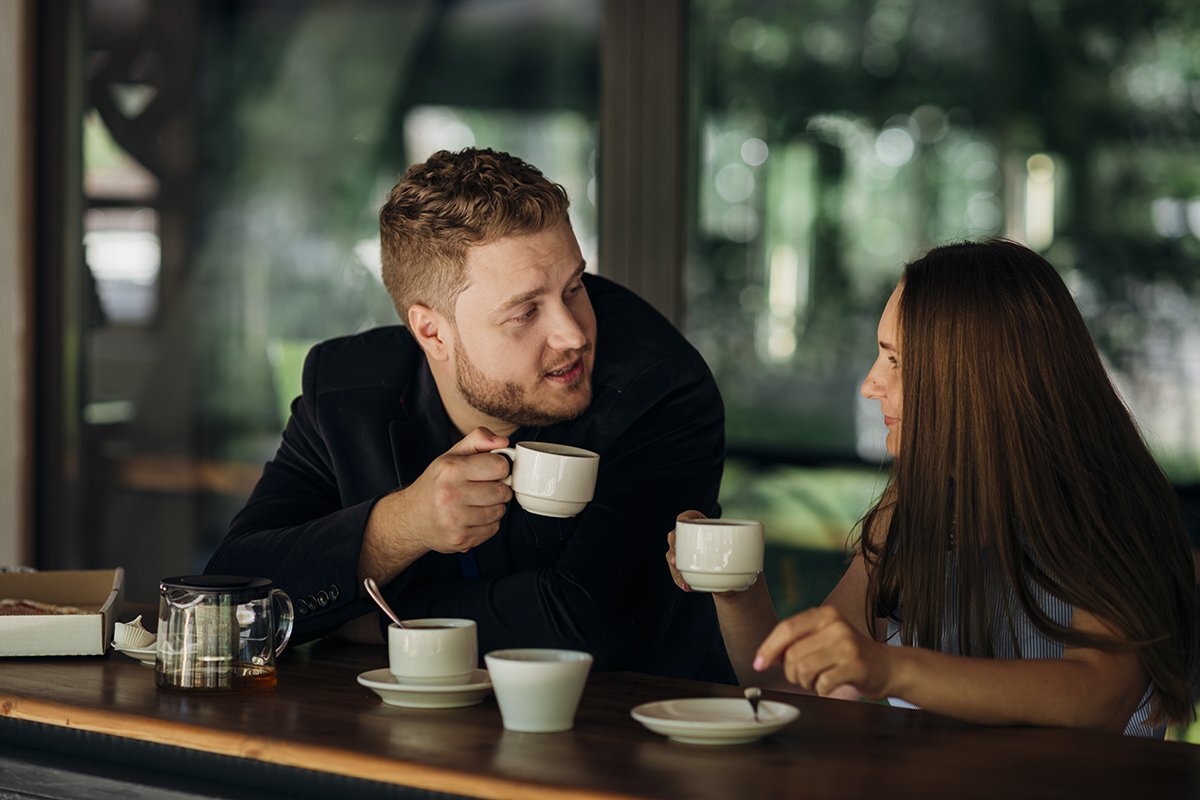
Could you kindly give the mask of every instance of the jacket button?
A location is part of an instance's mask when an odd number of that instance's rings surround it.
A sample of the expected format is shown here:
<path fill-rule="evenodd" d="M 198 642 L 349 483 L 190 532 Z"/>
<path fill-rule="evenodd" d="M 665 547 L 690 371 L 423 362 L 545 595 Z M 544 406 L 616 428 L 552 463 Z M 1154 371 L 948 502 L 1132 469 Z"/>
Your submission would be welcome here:
<path fill-rule="evenodd" d="M 303 599 L 298 599 L 295 605 L 298 612 L 302 615 L 306 615 L 309 611 L 307 604 Z"/>
<path fill-rule="evenodd" d="M 316 596 L 317 603 L 322 607 L 326 606 L 329 602 L 329 597 L 328 593 L 324 590 L 320 590 Z"/>
<path fill-rule="evenodd" d="M 330 585 L 329 592 L 329 596 L 331 600 L 336 602 L 340 595 L 340 591 L 337 585 Z"/>

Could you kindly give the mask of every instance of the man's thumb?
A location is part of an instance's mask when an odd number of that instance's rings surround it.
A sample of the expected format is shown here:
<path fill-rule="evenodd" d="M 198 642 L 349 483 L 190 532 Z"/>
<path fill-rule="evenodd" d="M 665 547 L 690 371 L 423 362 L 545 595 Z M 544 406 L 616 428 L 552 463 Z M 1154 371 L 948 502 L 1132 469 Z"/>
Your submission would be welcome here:
<path fill-rule="evenodd" d="M 447 454 L 464 456 L 487 452 L 506 446 L 508 442 L 507 438 L 495 434 L 486 427 L 478 427 L 470 432 L 461 440 L 451 447 Z"/>

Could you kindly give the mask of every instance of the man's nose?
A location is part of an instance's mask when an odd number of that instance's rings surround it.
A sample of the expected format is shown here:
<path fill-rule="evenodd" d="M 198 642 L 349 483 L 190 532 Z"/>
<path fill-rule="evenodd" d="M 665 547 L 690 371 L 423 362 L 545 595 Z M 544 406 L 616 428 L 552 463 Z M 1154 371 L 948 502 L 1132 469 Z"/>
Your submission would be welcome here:
<path fill-rule="evenodd" d="M 587 336 L 572 311 L 565 305 L 560 305 L 554 310 L 551 321 L 551 329 L 547 344 L 554 350 L 572 350 L 584 347 L 587 343 Z"/>

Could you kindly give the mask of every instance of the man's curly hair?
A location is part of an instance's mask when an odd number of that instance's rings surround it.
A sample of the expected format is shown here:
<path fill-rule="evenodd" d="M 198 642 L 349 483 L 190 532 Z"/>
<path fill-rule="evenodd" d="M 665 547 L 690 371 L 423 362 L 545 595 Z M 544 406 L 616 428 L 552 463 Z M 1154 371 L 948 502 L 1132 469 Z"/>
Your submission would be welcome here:
<path fill-rule="evenodd" d="M 422 163 L 411 166 L 390 193 L 380 212 L 382 279 L 402 319 L 413 304 L 427 305 L 452 319 L 455 299 L 466 286 L 466 248 L 487 244 L 505 237 L 538 233 L 562 223 L 568 224 L 569 200 L 563 187 L 546 179 L 540 170 L 512 155 L 488 149 L 469 148 L 457 152 L 439 151 Z"/>

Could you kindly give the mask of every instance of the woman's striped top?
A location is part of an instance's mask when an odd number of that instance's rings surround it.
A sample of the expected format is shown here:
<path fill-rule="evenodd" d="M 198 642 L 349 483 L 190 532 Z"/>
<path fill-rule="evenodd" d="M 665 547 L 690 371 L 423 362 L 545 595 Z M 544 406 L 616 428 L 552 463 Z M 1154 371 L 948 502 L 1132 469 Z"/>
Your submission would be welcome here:
<path fill-rule="evenodd" d="M 1004 580 L 997 570 L 985 570 L 985 578 L 988 582 L 987 596 L 993 598 L 1007 597 L 1007 602 L 991 603 L 990 631 L 996 659 L 1061 659 L 1065 646 L 1040 632 L 1021 609 L 1013 587 Z M 1152 686 L 1148 685 L 1140 704 L 1125 726 L 1124 735 L 1161 738 L 1165 735 L 1165 727 L 1148 725 L 1147 719 L 1151 711 Z M 1030 581 L 1034 601 L 1056 624 L 1069 626 L 1073 607 Z M 956 604 L 949 602 L 940 650 L 945 653 L 958 654 L 958 613 Z M 889 618 L 887 628 L 887 644 L 901 646 L 898 621 Z M 949 554 L 947 563 L 950 574 L 949 597 L 955 597 L 957 582 L 953 554 Z M 892 705 L 913 708 L 917 707 L 899 698 L 888 698 Z M 1005 608 L 1012 609 L 1014 641 L 1009 632 L 1008 614 Z"/>

